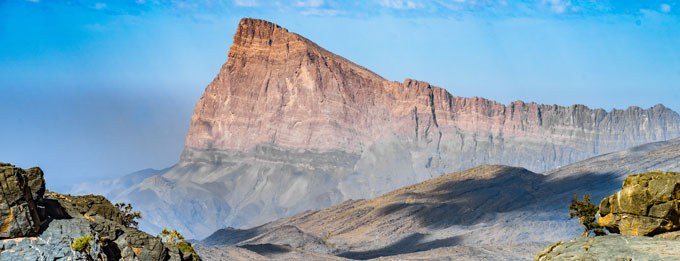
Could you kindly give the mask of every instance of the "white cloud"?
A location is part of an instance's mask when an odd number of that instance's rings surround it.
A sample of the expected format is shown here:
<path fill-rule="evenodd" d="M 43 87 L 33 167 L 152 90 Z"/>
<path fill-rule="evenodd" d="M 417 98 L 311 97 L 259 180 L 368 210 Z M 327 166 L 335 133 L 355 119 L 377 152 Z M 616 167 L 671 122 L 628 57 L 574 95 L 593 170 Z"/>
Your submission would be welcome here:
<path fill-rule="evenodd" d="M 312 16 L 336 16 L 340 14 L 341 12 L 337 11 L 339 10 L 327 9 L 312 8 L 310 9 L 304 10 L 300 12 L 301 15 Z"/>
<path fill-rule="evenodd" d="M 382 0 L 379 2 L 382 6 L 395 9 L 415 9 L 422 8 L 423 6 L 422 2 L 413 0 Z"/>
<path fill-rule="evenodd" d="M 260 4 L 258 0 L 234 0 L 233 3 L 238 6 L 251 7 L 255 7 L 260 5 L 258 4 Z"/>
<path fill-rule="evenodd" d="M 309 7 L 314 8 L 322 6 L 324 3 L 324 1 L 322 0 L 299 0 L 295 2 L 295 5 L 298 7 Z"/>
<path fill-rule="evenodd" d="M 96 4 L 95 2 L 94 9 L 101 10 L 106 8 L 107 6 L 107 4 L 99 2 L 97 2 Z"/>
<path fill-rule="evenodd" d="M 543 4 L 547 5 L 549 8 L 551 12 L 555 13 L 560 14 L 564 13 L 568 11 L 574 11 L 574 12 L 579 10 L 578 7 L 572 7 L 572 5 L 571 1 L 567 0 L 542 0 Z"/>
<path fill-rule="evenodd" d="M 671 6 L 669 4 L 665 3 L 663 4 L 661 4 L 661 11 L 665 13 L 667 13 L 671 12 Z"/>

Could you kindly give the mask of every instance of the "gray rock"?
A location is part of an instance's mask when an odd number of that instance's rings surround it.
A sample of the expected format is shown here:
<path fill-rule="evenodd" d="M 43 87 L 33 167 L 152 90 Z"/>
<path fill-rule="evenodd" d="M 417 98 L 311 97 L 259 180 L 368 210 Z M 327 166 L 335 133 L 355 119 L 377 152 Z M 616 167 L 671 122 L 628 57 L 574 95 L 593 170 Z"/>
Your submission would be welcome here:
<path fill-rule="evenodd" d="M 626 236 L 610 235 L 612 236 L 588 237 L 580 238 L 566 242 L 559 242 L 547 247 L 536 256 L 535 260 L 539 261 L 556 260 L 680 260 L 680 241 L 676 240 L 669 240 L 640 236 Z"/>
<path fill-rule="evenodd" d="M 88 221 L 83 219 L 73 219 L 69 220 L 53 220 L 47 228 L 39 237 L 22 237 L 11 239 L 0 240 L 0 259 L 5 260 L 57 260 L 63 258 L 71 258 L 75 259 L 79 256 L 76 252 L 71 250 L 70 245 L 74 238 L 96 234 L 90 227 Z M 95 256 L 99 256 L 100 250 L 95 245 L 89 255 Z"/>
<path fill-rule="evenodd" d="M 39 217 L 38 210 L 34 198 L 41 198 L 44 191 L 44 181 L 42 178 L 42 170 L 34 168 L 27 171 L 9 164 L 0 163 L 0 238 L 12 238 L 26 236 L 34 236 L 39 232 L 41 221 Z M 31 188 L 32 184 L 36 188 Z"/>
<path fill-rule="evenodd" d="M 23 170 L 7 164 L 0 164 L 0 220 L 5 221 L 0 228 L 7 230 L 8 239 L 0 240 L 0 260 L 93 260 L 135 260 L 164 261 L 168 260 L 181 261 L 199 261 L 200 256 L 188 254 L 176 256 L 168 256 L 168 247 L 158 238 L 133 228 L 126 227 L 123 221 L 124 213 L 102 196 L 93 195 L 73 196 L 50 192 L 45 194 L 45 183 L 42 171 L 38 168 Z M 80 253 L 71 249 L 71 245 L 76 239 L 85 236 L 92 236 L 89 253 Z M 42 231 L 40 224 L 39 216 L 43 216 Z M 37 204 L 41 210 L 38 214 L 36 206 L 30 204 Z"/>

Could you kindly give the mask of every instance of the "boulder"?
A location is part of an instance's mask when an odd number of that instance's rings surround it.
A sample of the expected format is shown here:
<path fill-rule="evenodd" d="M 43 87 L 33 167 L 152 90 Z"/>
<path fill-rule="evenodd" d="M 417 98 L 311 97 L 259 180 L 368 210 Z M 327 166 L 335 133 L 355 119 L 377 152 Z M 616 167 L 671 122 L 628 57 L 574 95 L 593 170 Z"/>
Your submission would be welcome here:
<path fill-rule="evenodd" d="M 651 172 L 627 176 L 623 184 L 622 190 L 602 200 L 599 207 L 598 224 L 612 232 L 624 235 L 634 235 L 651 236 L 667 232 L 678 230 L 680 226 L 679 216 L 680 210 L 680 173 L 670 172 Z"/>
<path fill-rule="evenodd" d="M 131 259 L 135 257 L 141 260 L 166 260 L 168 255 L 166 247 L 163 244 L 160 238 L 151 236 L 150 235 L 135 229 L 125 229 L 125 234 L 116 241 L 116 242 L 121 249 L 122 256 L 124 260 Z M 168 260 L 181 260 L 171 258 Z"/>
<path fill-rule="evenodd" d="M 35 199 L 41 198 L 45 190 L 45 184 L 42 172 L 39 168 L 34 168 L 27 171 L 6 163 L 0 163 L 0 239 L 5 238 L 11 238 L 37 235 L 40 231 L 41 222 L 36 204 Z"/>

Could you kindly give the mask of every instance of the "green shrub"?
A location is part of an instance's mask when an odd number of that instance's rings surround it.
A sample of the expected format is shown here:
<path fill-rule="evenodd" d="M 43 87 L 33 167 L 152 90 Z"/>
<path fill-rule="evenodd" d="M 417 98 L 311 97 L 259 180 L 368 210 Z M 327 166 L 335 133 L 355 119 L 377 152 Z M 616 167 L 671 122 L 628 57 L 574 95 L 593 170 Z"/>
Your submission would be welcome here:
<path fill-rule="evenodd" d="M 183 253 L 190 253 L 194 255 L 197 255 L 192 245 L 188 242 L 187 242 L 182 234 L 175 230 L 169 230 L 165 227 L 160 234 L 163 242 L 169 245 L 177 246 L 179 250 Z"/>
<path fill-rule="evenodd" d="M 166 228 L 164 228 L 161 233 L 160 235 L 163 241 L 164 242 L 173 245 L 178 245 L 176 244 L 182 241 L 186 241 L 183 235 L 177 231 L 173 229 L 174 230 L 169 230 Z"/>
<path fill-rule="evenodd" d="M 122 222 L 124 226 L 133 228 L 137 229 L 139 224 L 137 220 L 141 220 L 142 218 L 141 212 L 135 211 L 134 212 L 132 206 L 130 203 L 124 204 L 126 203 L 116 203 L 115 206 L 116 207 L 120 210 L 123 215 L 122 218 Z"/>
<path fill-rule="evenodd" d="M 87 253 L 89 252 L 91 248 L 90 241 L 94 240 L 93 236 L 89 235 L 78 238 L 76 238 L 70 246 L 72 250 L 82 253 Z"/>
<path fill-rule="evenodd" d="M 190 253 L 195 256 L 197 256 L 197 254 L 194 249 L 192 245 L 188 242 L 186 241 L 182 241 L 177 244 L 178 249 L 183 253 Z"/>
<path fill-rule="evenodd" d="M 590 200 L 590 195 L 586 193 L 583 197 L 583 200 L 579 200 L 578 194 L 574 194 L 574 198 L 573 198 L 569 207 L 570 211 L 570 218 L 577 218 L 584 229 L 582 236 L 588 236 L 592 233 L 596 236 L 602 235 L 606 234 L 602 228 L 596 223 L 596 215 L 599 208 L 594 204 Z"/>

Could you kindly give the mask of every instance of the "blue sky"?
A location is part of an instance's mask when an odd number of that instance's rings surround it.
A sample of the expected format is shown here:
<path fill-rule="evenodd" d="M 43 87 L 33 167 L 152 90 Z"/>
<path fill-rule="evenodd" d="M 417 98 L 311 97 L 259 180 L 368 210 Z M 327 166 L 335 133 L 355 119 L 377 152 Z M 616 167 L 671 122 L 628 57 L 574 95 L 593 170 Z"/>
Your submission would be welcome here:
<path fill-rule="evenodd" d="M 677 112 L 680 108 L 680 2 L 673 1 L 538 0 L 534 1 L 474 0 L 431 1 L 403 0 L 347 1 L 315 0 L 303 1 L 225 0 L 181 1 L 177 0 L 95 1 L 0 0 L 0 115 L 4 121 L 0 133 L 0 159 L 23 167 L 40 166 L 46 170 L 49 188 L 66 191 L 72 182 L 95 180 L 124 174 L 145 168 L 164 168 L 175 163 L 181 151 L 193 106 L 226 59 L 236 25 L 241 17 L 255 17 L 273 21 L 391 80 L 418 79 L 446 88 L 454 95 L 486 97 L 506 103 L 517 100 L 563 105 L 580 104 L 608 109 L 637 105 L 645 108 L 661 102 Z"/>

